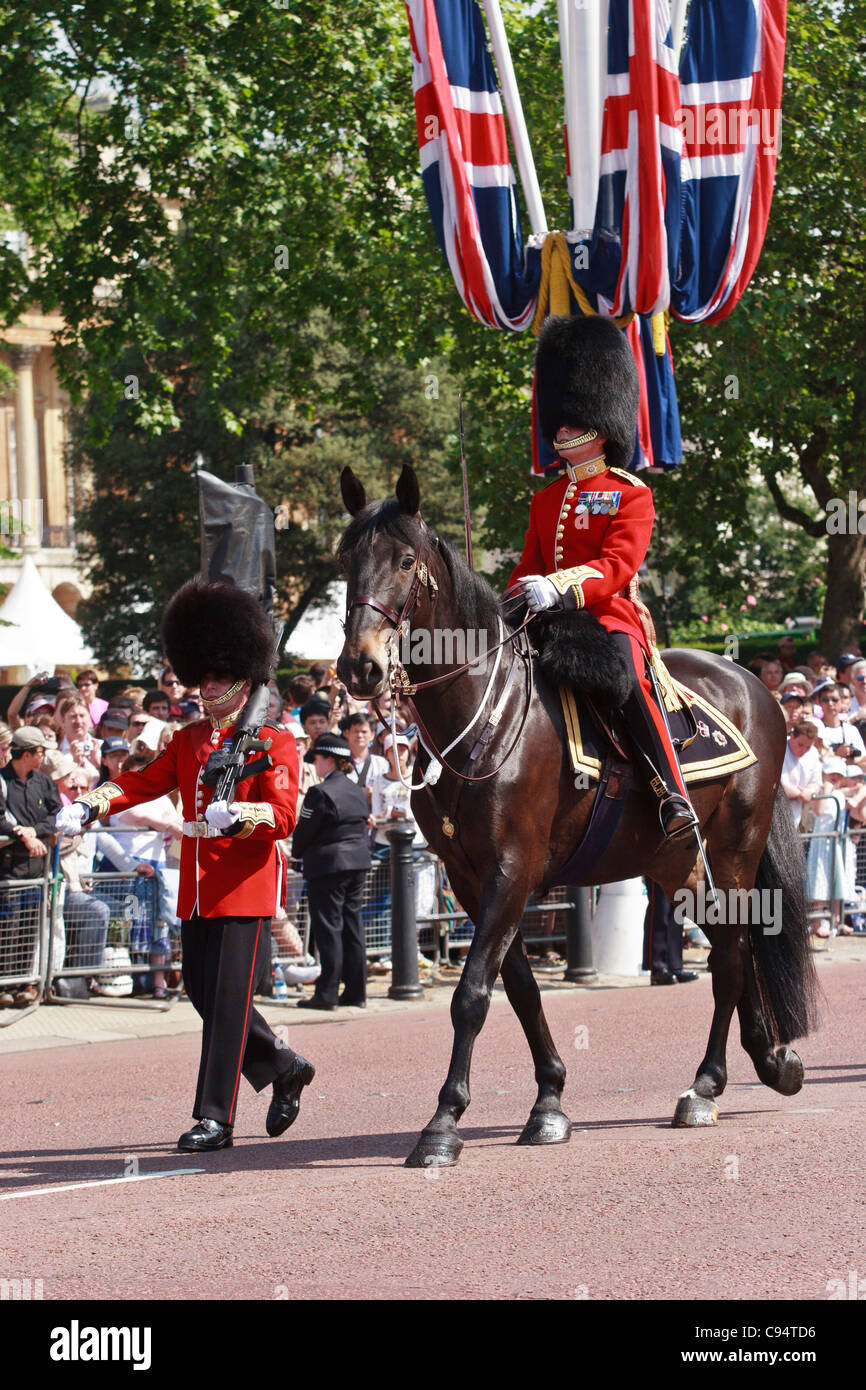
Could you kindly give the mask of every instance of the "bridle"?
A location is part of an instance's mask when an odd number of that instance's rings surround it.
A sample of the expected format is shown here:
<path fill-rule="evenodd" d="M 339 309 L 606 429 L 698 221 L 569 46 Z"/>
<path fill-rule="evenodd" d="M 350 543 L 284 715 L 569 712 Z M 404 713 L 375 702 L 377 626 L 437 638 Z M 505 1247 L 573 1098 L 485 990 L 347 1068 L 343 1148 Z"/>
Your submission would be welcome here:
<path fill-rule="evenodd" d="M 394 628 L 388 643 L 388 685 L 392 697 L 390 721 L 385 718 L 376 698 L 371 702 L 383 723 L 390 723 L 392 735 L 396 736 L 396 700 L 401 696 L 409 704 L 419 729 L 419 738 L 431 761 L 420 784 L 406 783 L 398 764 L 398 773 L 402 784 L 418 790 L 437 780 L 443 768 L 463 782 L 487 781 L 498 772 L 514 751 L 525 727 L 534 691 L 533 653 L 527 638 L 525 651 L 519 641 L 533 615 L 529 612 L 519 626 L 503 636 L 501 640 L 461 666 L 421 682 L 412 682 L 398 653 L 398 640 L 408 632 L 410 622 L 424 588 L 434 605 L 440 588 L 429 566 L 431 552 L 438 547 L 438 537 L 430 533 L 424 522 L 420 520 L 422 539 L 417 551 L 412 581 L 400 611 L 369 594 L 358 594 L 347 607 L 346 622 L 355 607 L 368 606 L 383 615 Z M 475 725 L 488 698 L 499 667 L 502 650 L 510 642 L 514 649 L 514 659 L 502 694 L 467 759 L 468 766 L 478 757 L 500 721 L 517 669 L 518 658 L 524 661 L 528 669 L 528 685 L 522 718 L 516 736 L 504 757 L 490 773 L 473 777 L 451 766 L 443 755 L 452 750 Z M 412 698 L 418 692 L 456 678 L 487 658 L 493 651 L 498 652 L 495 667 L 478 709 L 469 724 L 442 752 L 438 751 Z M 505 630 L 500 618 L 500 631 Z"/>

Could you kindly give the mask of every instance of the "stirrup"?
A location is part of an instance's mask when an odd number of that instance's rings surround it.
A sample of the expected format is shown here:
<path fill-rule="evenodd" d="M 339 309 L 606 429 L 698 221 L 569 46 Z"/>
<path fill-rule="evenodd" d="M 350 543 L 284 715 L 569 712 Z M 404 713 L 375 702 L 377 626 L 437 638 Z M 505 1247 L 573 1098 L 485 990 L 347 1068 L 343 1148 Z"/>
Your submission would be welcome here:
<path fill-rule="evenodd" d="M 659 816 L 661 828 L 666 838 L 673 839 L 699 829 L 699 821 L 693 807 L 687 798 L 678 793 L 670 793 L 659 802 Z M 684 823 L 669 829 L 671 821 L 679 817 L 686 817 Z"/>

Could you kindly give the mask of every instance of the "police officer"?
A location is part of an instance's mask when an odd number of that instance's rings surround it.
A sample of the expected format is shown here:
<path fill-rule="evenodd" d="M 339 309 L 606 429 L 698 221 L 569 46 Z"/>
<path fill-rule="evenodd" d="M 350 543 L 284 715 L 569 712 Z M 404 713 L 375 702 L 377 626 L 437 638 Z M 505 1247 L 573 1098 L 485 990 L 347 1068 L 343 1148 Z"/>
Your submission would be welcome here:
<path fill-rule="evenodd" d="M 338 733 L 321 733 L 304 760 L 313 762 L 320 781 L 308 790 L 292 842 L 293 857 L 303 860 L 313 932 L 322 968 L 313 996 L 296 1007 L 334 1011 L 338 1004 L 364 1008 L 366 1001 L 366 953 L 361 913 L 364 885 L 371 861 L 368 840 L 369 807 L 366 791 L 347 775 L 355 770 L 349 742 Z M 344 983 L 344 993 L 337 998 L 341 978 Z"/>
<path fill-rule="evenodd" d="M 648 900 L 644 924 L 643 949 L 643 968 L 651 971 L 651 985 L 664 985 L 693 982 L 699 978 L 697 972 L 684 969 L 683 959 L 683 924 L 677 921 L 673 903 L 666 893 L 651 878 L 645 878 Z"/>
<path fill-rule="evenodd" d="M 232 803 L 212 801 L 212 789 L 201 780 L 211 753 L 231 741 L 235 724 L 253 689 L 268 682 L 274 655 L 274 634 L 259 602 L 232 584 L 191 582 L 177 592 L 166 609 L 162 634 L 167 658 L 186 687 L 199 687 L 207 716 L 178 730 L 159 757 L 139 771 L 124 773 L 81 796 L 58 814 L 57 830 L 74 834 L 90 821 L 180 789 L 184 816 L 178 912 L 182 920 L 183 977 L 188 996 L 203 1019 L 202 1051 L 193 1114 L 198 1122 L 178 1140 L 178 1149 L 189 1152 L 215 1151 L 231 1144 L 241 1074 L 259 1092 L 272 1083 L 274 1095 L 265 1121 L 268 1135 L 282 1134 L 297 1117 L 301 1090 L 313 1080 L 314 1066 L 280 1042 L 252 1005 L 254 986 L 270 956 L 270 922 L 280 900 L 282 869 L 276 842 L 292 833 L 297 813 L 298 757 L 292 733 L 266 722 L 262 735 L 272 741 L 263 767 L 238 782 Z M 259 761 L 263 755 L 253 751 L 246 761 Z"/>
<path fill-rule="evenodd" d="M 652 768 L 650 784 L 657 799 L 662 830 L 667 837 L 687 833 L 697 824 L 662 715 L 653 698 L 645 667 L 650 648 L 636 604 L 636 575 L 650 544 L 654 515 L 651 489 L 621 466 L 631 461 L 636 439 L 639 395 L 636 365 L 625 335 L 610 319 L 577 316 L 548 318 L 540 332 L 536 357 L 536 399 L 540 431 L 558 452 L 566 473 L 533 497 L 522 556 L 509 581 L 521 585 L 530 611 L 588 609 L 609 633 L 625 661 L 631 677 L 631 693 L 623 706 L 623 715 L 637 745 Z"/>

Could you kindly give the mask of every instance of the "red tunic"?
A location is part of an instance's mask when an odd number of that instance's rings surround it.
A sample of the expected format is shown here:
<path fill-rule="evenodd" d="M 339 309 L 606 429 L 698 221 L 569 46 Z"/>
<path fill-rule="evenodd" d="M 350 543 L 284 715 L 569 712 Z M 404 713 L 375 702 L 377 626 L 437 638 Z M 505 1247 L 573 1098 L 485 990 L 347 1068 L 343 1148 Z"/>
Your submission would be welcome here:
<path fill-rule="evenodd" d="M 209 829 L 203 815 L 212 798 L 212 790 L 199 780 L 212 750 L 231 734 L 231 727 L 215 731 L 207 718 L 182 728 L 173 737 L 162 754 L 144 769 L 124 774 L 76 799 L 95 809 L 98 815 L 113 814 L 180 788 L 185 826 L 181 852 L 178 916 L 185 920 L 195 915 L 206 917 L 263 917 L 273 915 L 279 902 L 282 875 L 276 842 L 291 835 L 296 822 L 299 769 L 296 741 L 291 733 L 266 724 L 261 737 L 273 739 L 270 754 L 274 767 L 238 783 L 235 798 L 242 813 L 239 828 L 226 835 L 208 836 L 187 832 L 195 826 Z M 249 762 L 261 755 L 251 752 Z"/>
<path fill-rule="evenodd" d="M 542 574 L 550 578 L 569 605 L 589 609 L 608 630 L 629 633 L 646 649 L 646 637 L 632 601 L 622 595 L 641 565 L 649 546 L 655 514 L 651 488 L 623 469 L 611 468 L 581 483 L 571 483 L 566 475 L 533 496 L 522 556 L 511 576 L 510 585 L 525 575 Z"/>

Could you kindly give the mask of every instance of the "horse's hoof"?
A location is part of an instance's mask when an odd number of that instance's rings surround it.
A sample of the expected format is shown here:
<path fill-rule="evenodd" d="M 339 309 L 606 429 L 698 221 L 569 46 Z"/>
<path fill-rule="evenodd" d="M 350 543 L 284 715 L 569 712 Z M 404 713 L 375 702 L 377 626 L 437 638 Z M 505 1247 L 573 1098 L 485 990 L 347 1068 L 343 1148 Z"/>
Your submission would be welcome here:
<path fill-rule="evenodd" d="M 531 1115 L 517 1141 L 518 1145 L 540 1145 L 564 1143 L 570 1139 L 572 1128 L 571 1123 L 567 1116 L 561 1112 L 542 1112 L 536 1115 Z"/>
<path fill-rule="evenodd" d="M 771 1082 L 772 1088 L 783 1095 L 790 1096 L 797 1094 L 802 1089 L 804 1078 L 804 1068 L 801 1058 L 791 1047 L 784 1046 L 776 1049 L 777 1072 L 775 1081 Z"/>
<path fill-rule="evenodd" d="M 452 1166 L 457 1163 L 464 1142 L 457 1135 L 446 1133 L 422 1134 L 415 1147 L 405 1161 L 403 1165 L 410 1168 L 433 1169 Z"/>
<path fill-rule="evenodd" d="M 718 1117 L 718 1107 L 713 1100 L 699 1095 L 692 1089 L 679 1097 L 672 1123 L 672 1127 L 704 1127 L 717 1125 Z"/>

